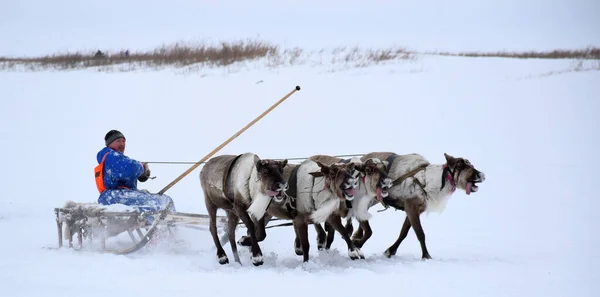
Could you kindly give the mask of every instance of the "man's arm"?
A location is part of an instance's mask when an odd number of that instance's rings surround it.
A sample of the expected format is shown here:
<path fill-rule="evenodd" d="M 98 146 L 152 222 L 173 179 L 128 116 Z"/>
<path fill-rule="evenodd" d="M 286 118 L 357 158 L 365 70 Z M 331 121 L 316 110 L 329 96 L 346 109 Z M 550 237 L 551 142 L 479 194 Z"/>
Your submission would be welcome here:
<path fill-rule="evenodd" d="M 146 182 L 149 178 L 151 173 L 147 163 L 145 162 L 141 162 L 143 169 L 143 171 L 140 176 L 139 174 L 138 181 L 142 182 Z"/>
<path fill-rule="evenodd" d="M 141 162 L 137 161 L 126 156 L 118 152 L 114 151 L 108 154 L 105 162 L 106 170 L 107 174 L 111 175 L 116 180 L 120 181 L 120 184 L 125 184 L 130 185 L 135 184 L 135 180 L 144 172 L 144 167 Z"/>

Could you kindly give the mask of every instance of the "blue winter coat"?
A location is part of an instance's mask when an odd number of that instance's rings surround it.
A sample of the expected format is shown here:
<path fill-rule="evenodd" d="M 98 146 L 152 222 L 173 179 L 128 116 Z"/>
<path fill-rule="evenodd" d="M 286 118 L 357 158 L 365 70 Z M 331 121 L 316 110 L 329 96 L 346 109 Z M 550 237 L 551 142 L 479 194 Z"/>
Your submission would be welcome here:
<path fill-rule="evenodd" d="M 104 184 L 106 189 L 116 189 L 120 186 L 124 186 L 130 189 L 137 189 L 137 179 L 144 171 L 142 163 L 126 156 L 120 152 L 107 147 L 105 147 L 97 153 L 97 162 L 100 163 L 104 155 L 107 154 L 105 159 L 104 168 Z"/>
<path fill-rule="evenodd" d="M 170 197 L 166 195 L 153 194 L 148 192 L 142 191 L 137 188 L 137 179 L 144 171 L 143 166 L 140 162 L 130 158 L 120 152 L 107 147 L 105 147 L 97 153 L 97 159 L 98 165 L 102 160 L 103 156 L 107 153 L 104 163 L 103 176 L 104 185 L 106 190 L 101 193 L 98 199 L 98 203 L 105 205 L 118 204 L 133 206 L 142 211 L 156 211 L 164 209 L 169 201 L 173 201 Z M 171 211 L 174 212 L 175 208 L 173 204 Z"/>

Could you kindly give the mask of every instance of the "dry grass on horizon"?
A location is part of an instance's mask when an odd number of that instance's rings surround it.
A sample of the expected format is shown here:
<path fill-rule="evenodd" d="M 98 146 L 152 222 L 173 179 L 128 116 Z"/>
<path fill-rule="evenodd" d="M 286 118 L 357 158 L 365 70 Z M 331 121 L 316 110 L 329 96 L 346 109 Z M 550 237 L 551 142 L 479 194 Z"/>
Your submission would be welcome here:
<path fill-rule="evenodd" d="M 382 63 L 405 60 L 413 60 L 420 54 L 467 57 L 495 57 L 529 59 L 557 59 L 600 60 L 600 48 L 590 47 L 585 49 L 567 50 L 554 50 L 542 52 L 461 52 L 453 53 L 447 52 L 427 53 L 411 52 L 403 48 L 396 47 L 379 49 L 365 49 L 357 47 L 338 47 L 329 52 L 324 50 L 316 51 L 306 51 L 299 47 L 287 49 L 283 49 L 278 46 L 265 41 L 257 40 L 241 40 L 232 42 L 223 42 L 217 45 L 185 43 L 177 43 L 169 45 L 163 45 L 153 50 L 136 52 L 127 50 L 94 52 L 84 52 L 80 51 L 61 53 L 55 53 L 39 57 L 0 57 L 0 70 L 5 71 L 21 70 L 30 71 L 58 70 L 65 71 L 97 67 L 98 71 L 106 71 L 116 69 L 120 71 L 131 71 L 141 69 L 160 69 L 168 67 L 186 68 L 190 71 L 198 70 L 205 67 L 226 67 L 235 63 L 256 61 L 264 59 L 267 67 L 276 67 L 292 65 L 301 65 L 309 63 L 322 65 L 326 63 L 342 65 L 348 68 L 358 68 Z"/>
<path fill-rule="evenodd" d="M 600 48 L 593 47 L 589 47 L 584 49 L 569 50 L 563 49 L 558 49 L 542 52 L 531 51 L 527 52 L 510 52 L 506 51 L 490 52 L 464 52 L 452 53 L 446 52 L 432 53 L 437 55 L 450 56 L 473 57 L 492 57 L 507 58 L 530 59 L 569 59 L 592 60 L 600 60 Z"/>

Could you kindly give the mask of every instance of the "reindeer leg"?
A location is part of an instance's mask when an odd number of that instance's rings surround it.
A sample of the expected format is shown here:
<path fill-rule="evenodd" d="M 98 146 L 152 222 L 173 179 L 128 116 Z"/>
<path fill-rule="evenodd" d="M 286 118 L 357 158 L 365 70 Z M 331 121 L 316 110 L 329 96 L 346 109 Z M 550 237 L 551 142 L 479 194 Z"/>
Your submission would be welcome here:
<path fill-rule="evenodd" d="M 327 238 L 326 239 L 327 235 L 325 231 L 321 225 L 316 223 L 315 222 L 314 227 L 317 233 L 317 242 L 318 250 L 322 251 L 325 247 L 326 242 Z"/>
<path fill-rule="evenodd" d="M 256 230 L 256 237 L 258 241 L 259 242 L 263 241 L 266 237 L 266 223 L 270 220 L 272 216 L 265 214 L 260 220 L 256 222 L 255 226 Z M 243 236 L 242 236 L 238 242 L 241 246 L 251 246 L 252 244 L 251 238 L 249 232 L 251 231 L 247 230 L 247 235 Z M 268 219 L 265 218 L 268 217 Z"/>
<path fill-rule="evenodd" d="M 236 242 L 242 246 L 251 246 L 251 242 L 250 231 L 247 229 L 246 235 L 242 236 L 238 242 Z"/>
<path fill-rule="evenodd" d="M 302 248 L 303 262 L 308 262 L 309 258 L 309 250 L 310 246 L 308 236 L 308 226 L 307 222 L 303 219 L 298 219 L 300 220 L 296 220 L 295 224 L 296 228 L 297 236 L 300 242 Z"/>
<path fill-rule="evenodd" d="M 384 253 L 385 256 L 389 258 L 394 255 L 396 254 L 398 248 L 401 243 L 407 236 L 411 226 L 410 220 L 408 216 L 409 215 L 407 215 L 404 222 L 402 227 L 398 238 Z"/>
<path fill-rule="evenodd" d="M 420 218 L 420 212 L 417 206 L 411 204 L 407 209 L 407 214 L 413 229 L 420 243 L 422 251 L 422 259 L 432 259 L 427 249 L 425 241 L 425 234 L 421 225 Z"/>
<path fill-rule="evenodd" d="M 217 250 L 217 254 L 218 262 L 223 265 L 229 263 L 228 258 L 220 242 L 217 232 L 216 222 L 217 210 L 217 206 L 210 201 L 209 197 L 205 191 L 205 197 L 207 211 L 210 219 L 209 222 L 209 229 L 213 239 L 215 246 Z"/>
<path fill-rule="evenodd" d="M 265 215 L 257 222 L 256 235 L 258 242 L 262 242 L 266 237 L 267 236 L 266 231 L 266 227 L 267 223 L 271 220 L 272 216 L 267 213 L 265 213 Z"/>
<path fill-rule="evenodd" d="M 364 244 L 372 235 L 372 230 L 371 228 L 368 220 L 364 220 L 366 221 L 359 221 L 359 231 L 361 227 L 364 231 L 364 235 L 359 238 L 355 238 L 352 240 L 355 245 L 359 248 L 362 248 Z"/>
<path fill-rule="evenodd" d="M 235 211 L 227 211 L 228 224 L 227 225 L 228 238 L 230 243 L 232 252 L 234 256 L 234 260 L 241 265 L 242 265 L 241 260 L 240 262 L 239 254 L 237 249 L 237 245 L 235 243 L 235 233 L 239 218 L 238 217 L 234 212 Z"/>
<path fill-rule="evenodd" d="M 363 227 L 364 226 L 360 225 L 360 221 L 359 224 L 359 226 L 355 232 L 352 236 L 352 239 L 355 240 L 361 240 L 364 235 L 364 232 Z"/>
<path fill-rule="evenodd" d="M 327 232 L 327 241 L 325 246 L 325 250 L 329 250 L 331 247 L 332 243 L 334 240 L 335 233 L 335 229 L 332 227 L 330 223 L 326 222 L 323 224 L 325 225 L 325 229 Z"/>
<path fill-rule="evenodd" d="M 255 225 L 247 212 L 246 207 L 238 203 L 234 203 L 234 207 L 238 216 L 242 221 L 245 225 L 249 232 L 249 236 L 251 237 L 251 241 L 252 261 L 253 265 L 258 266 L 263 265 L 263 256 L 256 237 L 256 230 Z M 235 201 L 240 201 L 243 199 L 235 197 Z"/>
<path fill-rule="evenodd" d="M 361 250 L 354 245 L 350 238 L 350 235 L 346 231 L 341 221 L 341 217 L 337 215 L 333 214 L 327 220 L 333 228 L 341 234 L 343 238 L 346 242 L 348 246 L 348 251 L 349 257 L 353 260 L 359 259 L 364 259 L 364 256 Z"/>
<path fill-rule="evenodd" d="M 352 217 L 348 217 L 345 227 L 345 228 L 348 233 L 348 234 L 352 234 L 354 230 L 352 221 Z M 359 227 L 360 229 L 360 226 Z"/>
<path fill-rule="evenodd" d="M 294 246 L 294 250 L 296 254 L 296 255 L 300 256 L 303 255 L 303 251 L 302 248 L 299 234 L 298 230 L 298 226 L 300 223 L 299 221 L 295 220 L 294 219 L 293 225 L 295 233 Z"/>

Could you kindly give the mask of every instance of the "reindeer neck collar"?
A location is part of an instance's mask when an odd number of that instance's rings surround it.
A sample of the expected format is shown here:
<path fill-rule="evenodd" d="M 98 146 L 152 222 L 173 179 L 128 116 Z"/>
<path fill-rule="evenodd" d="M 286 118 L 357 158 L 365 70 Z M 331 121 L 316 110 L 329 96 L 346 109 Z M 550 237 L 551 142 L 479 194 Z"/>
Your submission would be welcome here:
<path fill-rule="evenodd" d="M 454 173 L 446 163 L 443 167 L 442 176 L 442 181 L 440 189 L 441 191 L 444 187 L 447 179 L 451 186 L 451 193 L 453 193 L 456 189 L 456 185 L 454 179 Z"/>

